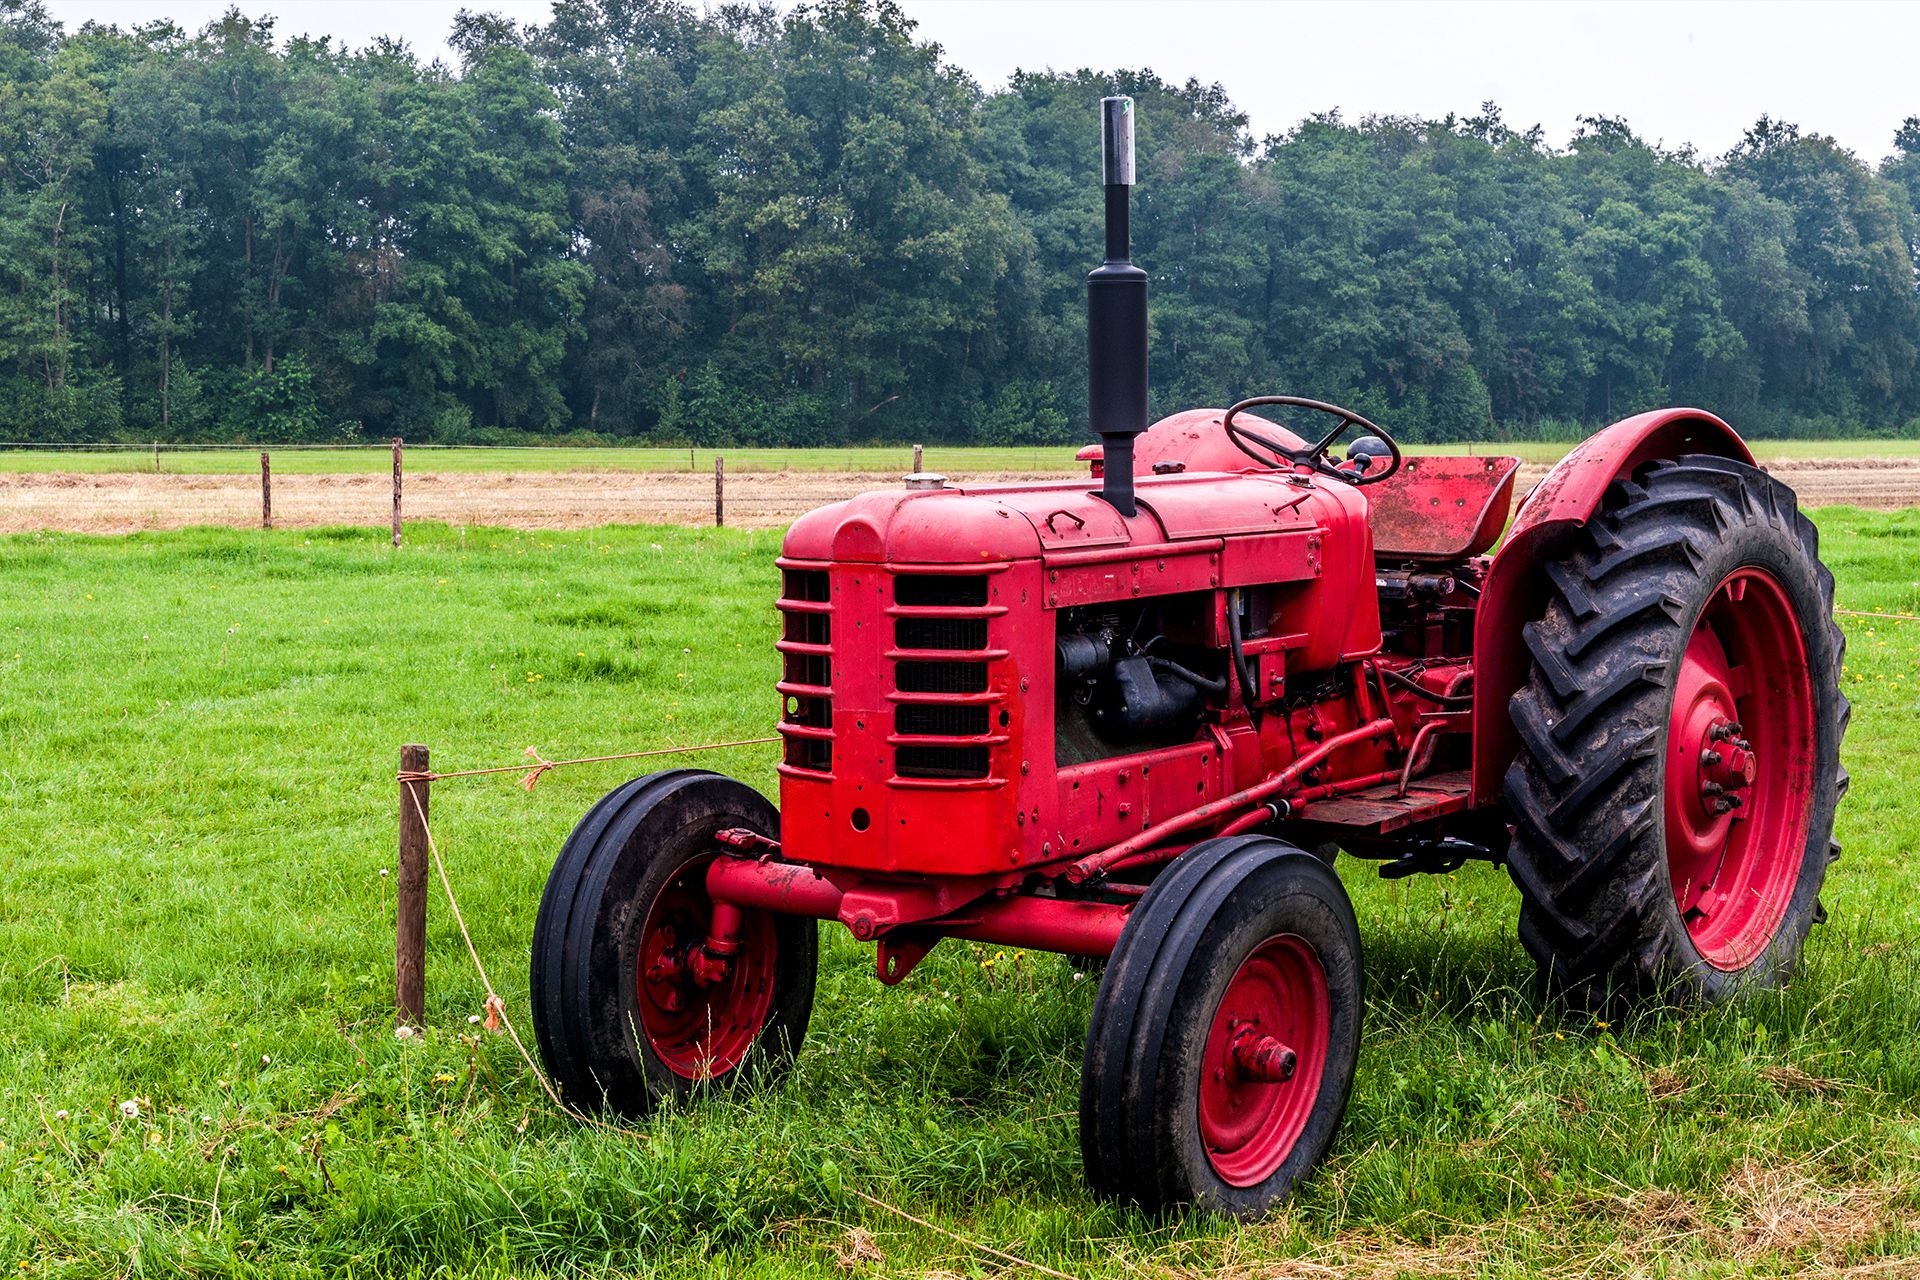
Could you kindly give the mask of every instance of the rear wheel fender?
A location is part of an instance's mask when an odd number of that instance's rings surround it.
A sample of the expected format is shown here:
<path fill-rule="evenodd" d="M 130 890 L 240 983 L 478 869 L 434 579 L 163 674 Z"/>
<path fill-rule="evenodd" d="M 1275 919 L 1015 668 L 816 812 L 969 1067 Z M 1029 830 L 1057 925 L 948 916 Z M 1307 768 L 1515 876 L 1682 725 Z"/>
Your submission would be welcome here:
<path fill-rule="evenodd" d="M 1500 802 L 1507 768 L 1515 758 L 1518 742 L 1508 710 L 1511 698 L 1527 680 L 1531 661 L 1522 634 L 1525 625 L 1542 617 L 1551 594 L 1545 567 L 1560 556 L 1570 538 L 1593 517 L 1612 483 L 1653 461 L 1674 460 L 1688 454 L 1717 456 L 1756 466 L 1751 450 L 1729 424 L 1711 413 L 1695 408 L 1667 408 L 1622 420 L 1588 438 L 1562 459 L 1526 497 L 1490 567 L 1475 616 L 1473 712 L 1472 794 L 1477 806 Z"/>

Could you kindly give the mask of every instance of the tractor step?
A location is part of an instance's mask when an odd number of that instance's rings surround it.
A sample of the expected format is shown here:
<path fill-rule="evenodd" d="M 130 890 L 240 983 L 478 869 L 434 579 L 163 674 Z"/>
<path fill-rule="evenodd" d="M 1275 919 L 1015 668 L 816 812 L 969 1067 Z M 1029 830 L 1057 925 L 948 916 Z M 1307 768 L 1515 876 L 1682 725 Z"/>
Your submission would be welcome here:
<path fill-rule="evenodd" d="M 1382 835 L 1435 818 L 1462 811 L 1469 806 L 1470 776 L 1466 769 L 1426 775 L 1412 782 L 1404 796 L 1399 796 L 1397 782 L 1305 804 L 1294 814 L 1300 820 Z"/>

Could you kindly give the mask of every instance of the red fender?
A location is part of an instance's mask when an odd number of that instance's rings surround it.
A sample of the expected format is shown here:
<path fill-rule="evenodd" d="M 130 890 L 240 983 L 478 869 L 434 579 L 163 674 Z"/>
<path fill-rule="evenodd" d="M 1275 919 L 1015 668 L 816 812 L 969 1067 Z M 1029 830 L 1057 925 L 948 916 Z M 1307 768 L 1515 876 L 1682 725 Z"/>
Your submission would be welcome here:
<path fill-rule="evenodd" d="M 1489 569 L 1476 615 L 1474 645 L 1472 789 L 1474 804 L 1492 804 L 1502 799 L 1504 775 L 1517 750 L 1517 740 L 1508 712 L 1509 701 L 1529 677 L 1530 663 L 1522 632 L 1525 624 L 1542 616 L 1548 599 L 1545 566 L 1558 554 L 1566 539 L 1593 515 L 1611 482 L 1648 462 L 1691 454 L 1712 454 L 1754 464 L 1752 452 L 1733 429 L 1715 415 L 1693 408 L 1669 408 L 1625 419 L 1592 436 L 1571 451 L 1526 497 Z"/>

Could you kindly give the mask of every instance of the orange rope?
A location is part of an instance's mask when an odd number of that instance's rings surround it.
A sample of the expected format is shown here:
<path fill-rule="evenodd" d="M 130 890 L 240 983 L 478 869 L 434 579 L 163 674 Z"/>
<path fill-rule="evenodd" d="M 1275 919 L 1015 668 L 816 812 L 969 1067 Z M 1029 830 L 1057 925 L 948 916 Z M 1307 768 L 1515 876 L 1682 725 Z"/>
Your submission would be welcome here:
<path fill-rule="evenodd" d="M 440 879 L 454 917 L 475 968 L 487 993 L 485 1004 L 489 1026 L 496 1020 L 504 1026 L 527 1065 L 555 1105 L 569 1114 L 575 1114 L 560 1097 L 557 1091 L 526 1048 L 506 1012 L 504 1001 L 495 990 L 481 960 L 468 930 L 441 857 L 416 786 L 407 784 L 405 790 L 419 817 Z"/>
<path fill-rule="evenodd" d="M 469 932 L 435 840 L 416 786 L 408 785 L 404 788 L 420 819 L 441 884 L 472 962 L 487 993 L 485 1002 L 487 1027 L 492 1030 L 497 1024 L 504 1028 L 529 1069 L 553 1103 L 565 1114 L 585 1123 L 632 1136 L 646 1136 L 625 1127 L 608 1123 L 568 1105 L 526 1047 L 507 1013 L 504 999 L 494 989 Z"/>
<path fill-rule="evenodd" d="M 775 736 L 743 740 L 656 749 L 627 753 L 553 761 L 545 760 L 535 747 L 530 746 L 523 752 L 537 763 L 521 778 L 521 785 L 530 792 L 541 776 L 547 771 L 564 766 L 615 761 L 774 743 L 782 740 Z M 403 770 L 396 775 L 399 782 L 431 782 L 445 779 L 519 772 L 527 767 L 521 764 L 456 771 L 442 772 Z"/>

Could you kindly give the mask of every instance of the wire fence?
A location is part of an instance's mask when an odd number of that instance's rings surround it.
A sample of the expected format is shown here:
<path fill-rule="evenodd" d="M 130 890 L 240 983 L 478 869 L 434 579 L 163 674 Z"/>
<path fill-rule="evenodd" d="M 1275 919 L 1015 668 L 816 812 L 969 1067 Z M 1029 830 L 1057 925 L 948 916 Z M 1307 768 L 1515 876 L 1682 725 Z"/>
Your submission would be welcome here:
<path fill-rule="evenodd" d="M 404 477 L 405 518 L 465 526 L 580 528 L 611 524 L 726 524 L 754 528 L 781 527 L 814 507 L 898 482 L 907 473 L 934 470 L 956 479 L 1085 476 L 1087 464 L 1066 447 L 859 446 L 834 449 L 695 449 L 539 446 L 413 446 L 397 440 L 391 446 L 295 445 L 264 449 L 236 446 L 161 445 L 151 451 L 123 445 L 71 443 L 54 446 L 0 443 L 0 533 L 50 530 L 109 533 L 203 526 L 306 528 L 386 523 L 388 474 L 392 476 L 391 520 L 398 538 Z"/>

